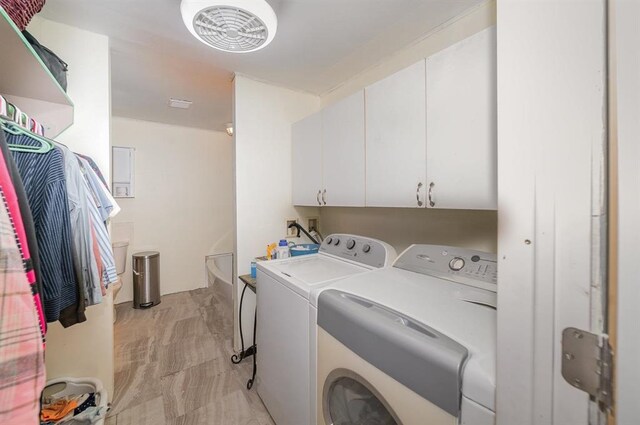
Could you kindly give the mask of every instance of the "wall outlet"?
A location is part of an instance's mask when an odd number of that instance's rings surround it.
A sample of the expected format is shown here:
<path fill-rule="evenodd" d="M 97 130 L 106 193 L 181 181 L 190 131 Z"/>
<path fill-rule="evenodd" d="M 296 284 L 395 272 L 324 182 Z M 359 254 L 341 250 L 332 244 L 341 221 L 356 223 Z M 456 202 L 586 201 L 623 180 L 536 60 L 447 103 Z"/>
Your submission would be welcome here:
<path fill-rule="evenodd" d="M 297 230 L 294 226 L 294 228 L 289 228 L 289 226 L 293 223 L 298 223 L 298 219 L 287 219 L 286 222 L 286 231 L 285 233 L 287 238 L 297 237 Z"/>
<path fill-rule="evenodd" d="M 317 217 L 310 217 L 312 218 L 307 218 L 307 230 L 311 231 L 312 230 L 320 231 L 319 230 L 319 218 Z"/>

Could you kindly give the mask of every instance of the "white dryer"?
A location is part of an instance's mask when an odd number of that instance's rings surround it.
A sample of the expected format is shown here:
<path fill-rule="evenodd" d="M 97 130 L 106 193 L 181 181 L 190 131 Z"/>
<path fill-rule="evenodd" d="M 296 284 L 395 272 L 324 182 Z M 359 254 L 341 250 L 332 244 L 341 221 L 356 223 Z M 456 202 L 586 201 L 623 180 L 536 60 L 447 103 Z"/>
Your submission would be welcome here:
<path fill-rule="evenodd" d="M 319 288 L 346 277 L 363 274 L 392 264 L 396 256 L 395 250 L 384 242 L 365 237 L 343 234 L 335 234 L 327 237 L 322 243 L 318 254 L 257 263 L 257 368 L 256 385 L 257 391 L 277 425 L 309 425 L 315 417 L 309 407 L 316 402 L 310 389 L 315 387 L 315 370 L 310 367 L 311 356 L 310 345 L 315 343 L 315 322 L 310 326 L 309 294 L 311 290 Z"/>
<path fill-rule="evenodd" d="M 446 424 L 493 425 L 495 420 L 496 320 L 496 289 L 497 267 L 495 254 L 450 247 L 429 245 L 413 245 L 399 257 L 393 267 L 342 280 L 312 293 L 311 302 L 317 309 L 317 424 L 322 425 L 354 425 L 372 423 L 388 425 L 442 425 Z"/>

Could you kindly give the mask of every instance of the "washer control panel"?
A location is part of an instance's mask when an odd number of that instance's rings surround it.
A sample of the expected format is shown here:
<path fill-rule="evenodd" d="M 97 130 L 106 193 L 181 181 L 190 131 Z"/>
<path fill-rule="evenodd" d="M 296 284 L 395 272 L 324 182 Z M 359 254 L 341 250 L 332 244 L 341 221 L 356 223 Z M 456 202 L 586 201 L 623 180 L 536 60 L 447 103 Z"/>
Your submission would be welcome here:
<path fill-rule="evenodd" d="M 412 245 L 396 260 L 394 267 L 403 269 L 423 274 L 430 275 L 481 288 L 496 291 L 497 279 L 497 259 L 496 254 L 454 247 L 437 245 Z"/>
<path fill-rule="evenodd" d="M 333 255 L 361 263 L 368 266 L 378 268 L 387 266 L 392 264 L 396 257 L 396 252 L 394 248 L 384 242 L 374 239 L 361 236 L 346 234 L 332 234 L 325 238 L 320 247 L 320 252 Z"/>

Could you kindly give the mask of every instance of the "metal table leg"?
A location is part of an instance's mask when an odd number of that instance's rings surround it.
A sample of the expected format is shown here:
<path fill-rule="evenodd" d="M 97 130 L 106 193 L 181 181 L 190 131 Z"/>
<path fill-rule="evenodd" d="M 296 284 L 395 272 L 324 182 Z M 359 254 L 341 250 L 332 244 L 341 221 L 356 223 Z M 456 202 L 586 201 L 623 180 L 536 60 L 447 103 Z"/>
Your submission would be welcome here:
<path fill-rule="evenodd" d="M 251 389 L 254 383 L 257 370 L 257 348 L 256 339 L 257 317 L 257 307 L 254 313 L 254 320 L 253 339 L 254 343 L 252 347 L 253 349 L 253 370 L 251 379 L 248 380 L 247 385 L 247 389 Z"/>

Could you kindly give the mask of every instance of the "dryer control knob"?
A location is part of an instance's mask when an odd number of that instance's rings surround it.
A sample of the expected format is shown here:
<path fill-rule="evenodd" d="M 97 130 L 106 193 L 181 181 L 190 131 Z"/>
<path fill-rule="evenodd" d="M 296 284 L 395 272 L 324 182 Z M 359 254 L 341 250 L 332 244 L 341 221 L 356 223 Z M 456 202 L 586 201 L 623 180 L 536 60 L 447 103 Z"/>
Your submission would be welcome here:
<path fill-rule="evenodd" d="M 355 240 L 351 239 L 347 242 L 347 248 L 350 250 L 354 248 L 356 244 Z"/>
<path fill-rule="evenodd" d="M 455 257 L 449 262 L 449 266 L 451 270 L 455 271 L 459 271 L 460 270 L 464 267 L 465 263 L 464 259 L 459 257 Z"/>
<path fill-rule="evenodd" d="M 326 242 L 329 246 L 332 243 L 333 239 L 334 238 L 328 237 L 326 240 Z"/>
<path fill-rule="evenodd" d="M 365 244 L 362 249 L 364 253 L 369 253 L 371 250 L 371 246 L 369 244 Z"/>
<path fill-rule="evenodd" d="M 340 239 L 338 239 L 336 238 L 333 243 L 336 247 L 337 246 L 340 244 Z"/>

